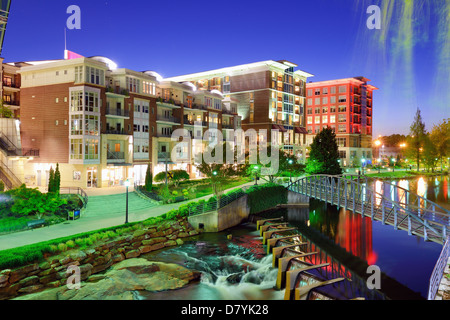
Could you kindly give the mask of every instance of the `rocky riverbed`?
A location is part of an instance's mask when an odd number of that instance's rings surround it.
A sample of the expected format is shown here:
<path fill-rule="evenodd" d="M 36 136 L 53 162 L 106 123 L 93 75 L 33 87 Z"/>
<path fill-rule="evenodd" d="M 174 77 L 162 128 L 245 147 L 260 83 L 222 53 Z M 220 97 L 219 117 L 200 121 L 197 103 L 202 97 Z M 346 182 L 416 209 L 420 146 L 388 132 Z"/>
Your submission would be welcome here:
<path fill-rule="evenodd" d="M 144 258 L 132 258 L 120 262 L 112 266 L 109 270 L 102 274 L 93 275 L 81 283 L 80 289 L 70 289 L 66 286 L 50 289 L 44 291 L 15 298 L 14 300 L 131 300 L 138 299 L 138 293 L 143 291 L 154 292 L 178 289 L 183 287 L 192 281 L 198 280 L 200 276 L 199 272 L 189 270 L 176 264 L 149 261 Z"/>

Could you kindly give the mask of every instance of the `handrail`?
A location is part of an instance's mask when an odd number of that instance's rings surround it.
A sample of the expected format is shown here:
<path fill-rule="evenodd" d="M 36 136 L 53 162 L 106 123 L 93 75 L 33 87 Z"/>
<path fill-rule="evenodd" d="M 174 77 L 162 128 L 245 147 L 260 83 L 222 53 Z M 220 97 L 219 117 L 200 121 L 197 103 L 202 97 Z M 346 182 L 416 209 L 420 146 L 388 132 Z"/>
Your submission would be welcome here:
<path fill-rule="evenodd" d="M 448 261 L 450 254 L 450 236 L 448 236 L 439 258 L 433 270 L 432 274 L 430 278 L 428 294 L 428 300 L 435 300 L 436 295 L 438 291 L 443 275 L 445 267 Z"/>
<path fill-rule="evenodd" d="M 416 233 L 419 228 L 423 227 L 423 233 L 419 234 L 428 240 L 427 232 L 431 231 L 433 236 L 437 238 L 434 241 L 441 243 L 445 240 L 450 222 L 450 211 L 425 198 L 418 198 L 411 201 L 400 202 L 395 199 L 395 191 L 394 194 L 394 199 L 389 198 L 384 194 L 373 189 L 367 184 L 362 184 L 358 182 L 339 175 L 314 175 L 301 178 L 291 183 L 287 186 L 288 190 L 294 191 L 307 194 L 312 191 L 311 187 L 314 186 L 314 195 L 310 194 L 310 196 L 317 197 L 321 199 L 325 198 L 325 201 L 333 203 L 336 195 L 340 198 L 336 202 L 341 203 L 341 199 L 339 194 L 345 197 L 345 204 L 347 207 L 347 199 L 353 203 L 353 211 L 357 202 L 359 209 L 363 215 L 370 206 L 371 216 L 381 220 L 384 224 L 389 218 L 394 219 L 394 227 L 397 228 L 402 224 L 406 229 L 406 222 L 409 234 Z M 409 192 L 405 199 L 411 199 L 414 194 L 403 188 L 404 193 Z M 392 192 L 397 186 L 387 183 L 386 184 Z M 423 207 L 420 206 L 421 199 L 428 204 Z M 382 210 L 382 217 L 375 217 L 375 213 L 379 215 Z M 387 219 L 384 212 L 387 211 Z M 383 184 L 382 190 L 386 189 Z M 335 183 L 334 179 L 339 179 Z M 330 196 L 330 188 L 332 192 Z M 413 228 L 413 224 L 417 225 Z"/>
<path fill-rule="evenodd" d="M 3 161 L 0 161 L 0 165 L 1 169 L 5 172 L 5 174 L 10 182 L 11 182 L 11 188 L 18 187 L 22 184 L 21 180 L 13 173 Z"/>
<path fill-rule="evenodd" d="M 80 195 L 83 199 L 83 205 L 84 209 L 87 205 L 88 201 L 88 196 L 86 192 L 80 187 L 60 187 L 60 194 L 76 194 Z M 75 191 L 77 192 L 72 192 Z"/>

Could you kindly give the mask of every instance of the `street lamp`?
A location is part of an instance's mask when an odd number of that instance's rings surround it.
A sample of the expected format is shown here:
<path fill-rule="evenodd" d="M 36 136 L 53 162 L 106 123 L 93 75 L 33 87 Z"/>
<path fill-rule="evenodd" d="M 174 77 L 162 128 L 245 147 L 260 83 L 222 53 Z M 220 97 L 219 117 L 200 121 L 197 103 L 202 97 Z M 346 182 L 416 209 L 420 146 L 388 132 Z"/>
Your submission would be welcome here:
<path fill-rule="evenodd" d="M 295 162 L 291 159 L 289 159 L 288 162 L 289 165 L 291 165 Z M 291 170 L 289 170 L 290 176 L 290 181 L 289 179 L 290 183 L 292 182 L 291 175 Z"/>
<path fill-rule="evenodd" d="M 380 173 L 381 164 L 381 160 L 379 157 L 377 161 L 378 163 L 378 173 Z"/>
<path fill-rule="evenodd" d="M 130 185 L 129 179 L 127 179 L 124 183 L 126 187 L 126 217 L 125 224 L 129 223 L 128 222 L 128 188 Z"/>
<path fill-rule="evenodd" d="M 255 176 L 255 185 L 257 185 L 257 170 L 260 168 L 256 165 L 252 168 L 254 168 Z"/>
<path fill-rule="evenodd" d="M 364 177 L 364 170 L 365 160 L 366 162 L 365 158 L 362 158 L 361 162 L 362 160 L 362 174 Z"/>
<path fill-rule="evenodd" d="M 393 172 L 395 172 L 395 165 L 396 159 L 394 158 L 391 159 L 393 163 Z"/>

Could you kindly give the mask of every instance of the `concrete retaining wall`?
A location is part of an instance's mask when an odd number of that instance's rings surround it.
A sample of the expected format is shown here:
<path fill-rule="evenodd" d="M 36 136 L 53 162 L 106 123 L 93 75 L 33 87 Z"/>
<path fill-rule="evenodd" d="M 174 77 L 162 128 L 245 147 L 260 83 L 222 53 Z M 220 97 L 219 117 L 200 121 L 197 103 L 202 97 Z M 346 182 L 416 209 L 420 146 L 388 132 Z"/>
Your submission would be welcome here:
<path fill-rule="evenodd" d="M 196 230 L 202 230 L 205 232 L 215 232 L 222 231 L 231 227 L 238 225 L 243 222 L 248 218 L 250 212 L 250 208 L 248 206 L 248 195 L 245 195 L 217 211 L 191 216 L 188 219 L 189 224 L 193 226 Z"/>

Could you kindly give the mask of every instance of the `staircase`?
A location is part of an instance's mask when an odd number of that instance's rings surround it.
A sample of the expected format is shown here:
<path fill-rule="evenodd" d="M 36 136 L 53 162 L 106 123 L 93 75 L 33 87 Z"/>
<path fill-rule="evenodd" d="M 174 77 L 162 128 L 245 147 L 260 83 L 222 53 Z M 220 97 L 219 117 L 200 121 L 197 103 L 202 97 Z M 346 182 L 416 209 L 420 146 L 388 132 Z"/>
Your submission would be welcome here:
<path fill-rule="evenodd" d="M 22 184 L 21 180 L 14 175 L 14 174 L 3 161 L 0 161 L 0 180 L 2 180 L 7 188 L 9 189 L 13 189 L 18 187 Z"/>

